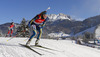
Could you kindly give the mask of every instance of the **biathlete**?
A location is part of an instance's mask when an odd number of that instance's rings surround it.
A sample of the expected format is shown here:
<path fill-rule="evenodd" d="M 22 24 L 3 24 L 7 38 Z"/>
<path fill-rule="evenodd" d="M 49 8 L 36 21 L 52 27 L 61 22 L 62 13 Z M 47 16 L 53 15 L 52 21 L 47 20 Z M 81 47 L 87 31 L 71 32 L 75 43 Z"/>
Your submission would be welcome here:
<path fill-rule="evenodd" d="M 14 22 L 13 21 L 10 25 L 10 27 L 8 27 L 8 34 L 5 36 L 8 37 L 10 35 L 11 38 L 13 33 Z"/>
<path fill-rule="evenodd" d="M 37 38 L 35 42 L 35 45 L 38 45 L 40 39 L 42 34 L 42 30 L 44 26 L 46 21 L 48 20 L 47 15 L 46 16 L 47 11 L 44 11 L 34 17 L 33 19 L 29 21 L 28 26 L 28 27 L 32 26 L 33 28 L 33 33 L 30 37 L 26 44 L 27 45 L 29 45 L 31 41 L 37 33 L 38 31 L 38 35 Z"/>

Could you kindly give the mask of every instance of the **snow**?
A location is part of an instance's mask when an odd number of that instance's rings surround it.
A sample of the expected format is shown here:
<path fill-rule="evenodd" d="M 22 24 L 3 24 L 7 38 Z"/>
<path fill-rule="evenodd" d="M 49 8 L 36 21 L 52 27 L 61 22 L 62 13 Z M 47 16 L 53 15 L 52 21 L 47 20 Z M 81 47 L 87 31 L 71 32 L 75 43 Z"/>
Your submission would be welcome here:
<path fill-rule="evenodd" d="M 98 50 L 98 49 L 85 46 L 79 45 L 74 43 L 73 44 L 71 40 L 60 40 L 56 41 L 58 40 L 46 39 L 41 39 L 40 41 L 40 45 L 48 47 L 54 49 L 58 50 L 59 51 L 45 50 L 47 49 L 38 48 L 34 47 L 36 48 L 32 48 L 39 52 L 43 54 L 45 54 L 41 56 L 26 48 L 19 45 L 19 43 L 25 44 L 27 40 L 27 38 L 15 38 L 9 41 L 6 41 L 10 38 L 0 37 L 0 57 L 96 57 L 100 56 L 100 50 Z M 31 45 L 34 45 L 34 43 L 36 39 L 34 38 L 31 43 Z"/>
<path fill-rule="evenodd" d="M 60 33 L 52 33 L 48 34 L 48 36 L 53 37 L 66 37 L 71 35 L 67 34 L 66 34 L 62 32 L 58 32 Z"/>
<path fill-rule="evenodd" d="M 94 31 L 96 32 L 95 35 L 96 38 L 100 39 L 100 24 L 96 27 L 98 28 Z"/>
<path fill-rule="evenodd" d="M 49 21 L 55 21 L 61 19 L 62 20 L 66 19 L 67 20 L 72 20 L 68 17 L 69 16 L 61 13 L 57 14 L 56 16 L 56 14 L 52 14 L 48 15 Z"/>
<path fill-rule="evenodd" d="M 95 33 L 93 32 L 95 32 L 96 26 L 92 27 L 83 31 L 76 34 L 74 35 L 77 36 L 81 35 L 85 32 Z"/>

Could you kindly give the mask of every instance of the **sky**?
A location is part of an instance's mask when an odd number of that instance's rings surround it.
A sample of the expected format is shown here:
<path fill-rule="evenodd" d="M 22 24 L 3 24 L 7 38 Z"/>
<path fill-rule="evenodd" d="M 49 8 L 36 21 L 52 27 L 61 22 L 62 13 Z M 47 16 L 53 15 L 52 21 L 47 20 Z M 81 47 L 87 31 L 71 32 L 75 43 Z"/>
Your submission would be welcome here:
<path fill-rule="evenodd" d="M 68 15 L 69 15 L 74 19 L 83 21 L 81 20 L 83 20 L 87 18 L 92 17 L 98 15 L 100 15 L 100 0 L 0 0 L 0 24 L 6 23 L 8 22 L 12 22 L 12 21 L 16 23 L 20 23 L 23 18 L 27 19 L 25 20 L 30 20 L 36 15 L 45 10 L 49 7 L 51 7 L 51 9 L 47 11 L 47 14 L 57 14 L 62 13 Z"/>

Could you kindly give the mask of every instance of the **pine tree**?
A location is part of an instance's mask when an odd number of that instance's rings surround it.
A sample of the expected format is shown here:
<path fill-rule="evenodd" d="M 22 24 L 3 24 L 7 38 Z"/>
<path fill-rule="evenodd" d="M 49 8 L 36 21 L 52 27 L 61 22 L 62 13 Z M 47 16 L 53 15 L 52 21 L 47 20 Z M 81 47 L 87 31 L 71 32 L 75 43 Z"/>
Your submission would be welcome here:
<path fill-rule="evenodd" d="M 27 24 L 25 23 L 27 23 L 24 17 L 22 21 L 21 21 L 20 25 L 17 29 L 17 33 L 16 36 L 19 37 L 29 37 L 29 29 L 25 27 L 27 27 Z"/>
<path fill-rule="evenodd" d="M 2 31 L 0 29 L 0 37 L 2 37 Z"/>

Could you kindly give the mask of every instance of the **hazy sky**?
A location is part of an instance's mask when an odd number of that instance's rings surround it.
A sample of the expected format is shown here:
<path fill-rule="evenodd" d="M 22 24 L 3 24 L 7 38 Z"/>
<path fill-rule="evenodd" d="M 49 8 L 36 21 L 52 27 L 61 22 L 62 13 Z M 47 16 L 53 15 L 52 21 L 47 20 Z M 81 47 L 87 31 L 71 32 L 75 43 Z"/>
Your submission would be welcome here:
<path fill-rule="evenodd" d="M 0 0 L 0 24 L 2 24 L 8 22 L 12 22 L 12 20 L 15 22 L 20 23 L 23 18 L 27 19 L 25 20 L 29 20 L 31 19 L 36 15 L 42 11 L 46 10 L 49 6 L 51 7 L 50 11 L 49 9 L 47 13 L 50 14 L 56 14 L 63 13 L 67 15 L 69 15 L 73 18 L 77 20 L 83 20 L 89 17 L 95 16 L 100 14 L 100 0 Z"/>

